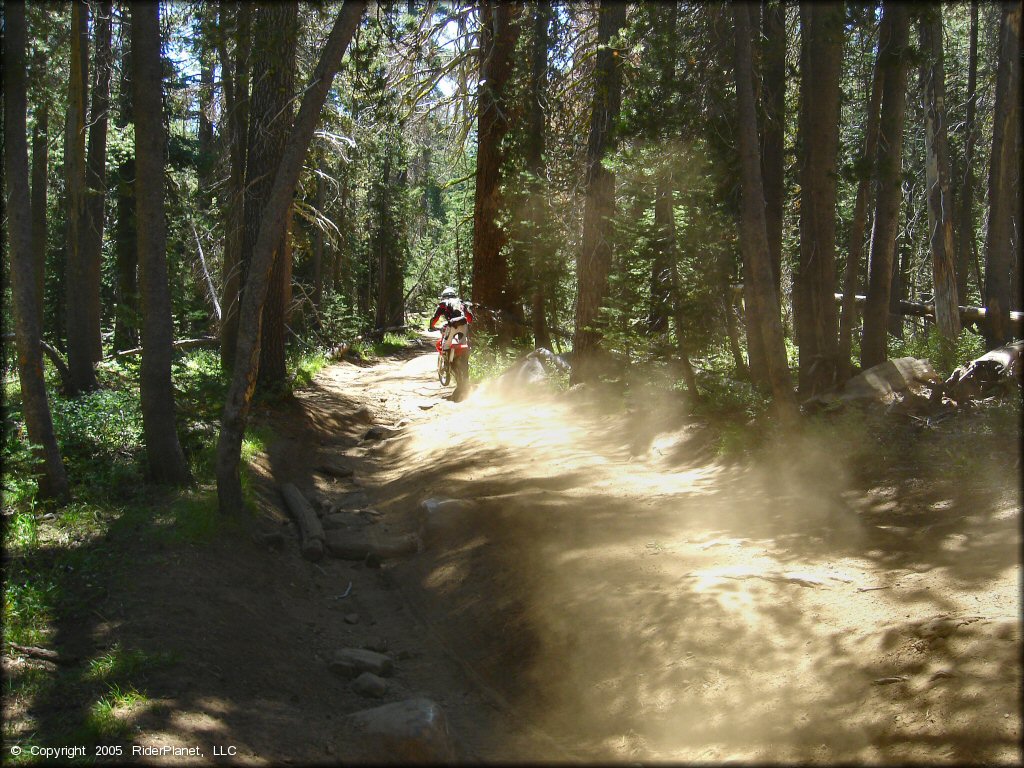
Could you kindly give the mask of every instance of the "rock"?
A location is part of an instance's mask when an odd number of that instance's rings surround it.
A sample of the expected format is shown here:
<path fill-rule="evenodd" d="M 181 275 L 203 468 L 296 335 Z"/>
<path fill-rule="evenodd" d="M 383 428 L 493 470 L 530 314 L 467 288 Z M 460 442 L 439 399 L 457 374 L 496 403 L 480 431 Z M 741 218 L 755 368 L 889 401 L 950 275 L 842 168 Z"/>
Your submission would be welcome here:
<path fill-rule="evenodd" d="M 345 623 L 352 625 L 358 624 L 360 620 L 360 617 L 358 613 L 351 613 L 344 616 Z"/>
<path fill-rule="evenodd" d="M 380 653 L 387 653 L 389 646 L 387 639 L 382 637 L 376 637 L 365 640 L 362 645 L 364 649 Z"/>
<path fill-rule="evenodd" d="M 362 406 L 350 414 L 351 420 L 367 423 L 371 423 L 373 420 L 373 415 L 369 408 L 365 406 Z"/>
<path fill-rule="evenodd" d="M 424 401 L 420 401 L 416 406 L 421 410 L 429 410 L 435 407 L 437 404 L 436 402 Z"/>
<path fill-rule="evenodd" d="M 370 428 L 363 436 L 363 440 L 382 440 L 386 438 L 391 437 L 398 433 L 398 430 L 392 429 L 381 425 L 377 425 Z"/>
<path fill-rule="evenodd" d="M 847 381 L 840 390 L 829 392 L 809 398 L 804 404 L 808 406 L 830 406 L 851 401 L 878 401 L 888 405 L 900 399 L 896 396 L 908 393 L 924 397 L 929 395 L 932 387 L 942 384 L 942 378 L 935 372 L 929 360 L 910 357 L 904 357 L 887 361 L 872 367 Z"/>
<path fill-rule="evenodd" d="M 429 699 L 415 698 L 353 713 L 344 719 L 347 725 L 366 737 L 374 753 L 368 757 L 398 762 L 436 763 L 451 762 L 456 758 L 453 743 L 445 714 L 439 705 Z"/>
<path fill-rule="evenodd" d="M 425 544 L 430 545 L 449 538 L 463 526 L 466 516 L 472 513 L 476 507 L 472 502 L 465 500 L 441 498 L 430 498 L 421 502 L 418 517 L 419 534 Z"/>
<path fill-rule="evenodd" d="M 364 697 L 377 698 L 381 698 L 386 695 L 389 686 L 387 681 L 380 677 L 370 672 L 364 672 L 354 679 L 352 686 L 353 690 Z"/>
<path fill-rule="evenodd" d="M 370 650 L 353 648 L 344 648 L 337 652 L 330 662 L 329 667 L 335 673 L 347 678 L 353 678 L 364 672 L 371 672 L 377 675 L 386 677 L 392 673 L 392 661 L 388 656 Z"/>
<path fill-rule="evenodd" d="M 316 468 L 317 472 L 339 478 L 351 478 L 354 473 L 353 469 L 334 460 L 328 459 L 319 463 Z"/>

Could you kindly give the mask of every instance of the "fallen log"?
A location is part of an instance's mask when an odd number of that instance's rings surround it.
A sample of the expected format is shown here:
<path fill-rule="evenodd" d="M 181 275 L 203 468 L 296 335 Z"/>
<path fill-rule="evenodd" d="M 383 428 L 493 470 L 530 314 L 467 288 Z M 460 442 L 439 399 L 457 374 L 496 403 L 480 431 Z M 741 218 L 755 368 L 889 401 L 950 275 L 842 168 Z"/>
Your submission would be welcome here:
<path fill-rule="evenodd" d="M 990 395 L 1012 391 L 1014 383 L 1019 385 L 1024 382 L 1024 342 L 1018 342 L 994 349 L 956 369 L 944 383 L 944 392 L 958 402 L 980 398 Z"/>
<path fill-rule="evenodd" d="M 935 311 L 934 304 L 901 300 L 898 303 L 898 313 L 902 315 L 927 318 L 935 321 Z M 987 315 L 987 308 L 972 306 L 958 306 L 960 318 L 963 325 L 984 323 Z M 1024 312 L 1018 311 L 1010 311 L 1010 330 L 1017 335 L 1024 335 Z M 866 305 L 867 297 L 859 294 L 854 297 L 856 307 L 862 308 Z M 742 296 L 743 284 L 735 284 L 730 287 L 734 294 Z M 841 305 L 843 298 L 843 293 L 834 293 L 835 302 Z"/>
<path fill-rule="evenodd" d="M 296 521 L 300 532 L 300 545 L 303 557 L 312 561 L 317 561 L 323 558 L 325 549 L 325 537 L 323 528 L 314 510 L 297 487 L 290 483 L 283 483 L 280 489 L 285 502 Z"/>
<path fill-rule="evenodd" d="M 899 300 L 898 305 L 900 315 L 920 317 L 935 320 L 935 309 L 934 304 Z M 985 307 L 965 306 L 958 306 L 961 324 L 981 324 L 985 322 L 987 311 Z M 1010 329 L 1019 336 L 1024 330 L 1024 312 L 1016 311 L 1010 311 Z M 866 305 L 866 295 L 855 295 L 855 304 L 859 309 Z M 835 299 L 837 304 L 841 304 L 844 295 L 836 292 Z"/>
<path fill-rule="evenodd" d="M 186 339 L 175 341 L 171 344 L 173 350 L 186 350 L 194 348 L 208 347 L 214 347 L 220 345 L 220 339 L 217 337 L 198 337 L 200 338 Z M 141 354 L 143 350 L 142 346 L 117 352 L 104 358 L 104 361 L 108 361 Z"/>
<path fill-rule="evenodd" d="M 23 656 L 56 664 L 62 664 L 67 665 L 77 663 L 78 657 L 64 655 L 52 650 L 35 646 L 26 646 L 7 641 L 6 645 L 12 650 Z"/>
<path fill-rule="evenodd" d="M 68 384 L 70 381 L 70 372 L 67 365 L 62 358 L 56 349 L 44 340 L 40 339 L 39 343 L 42 350 L 51 361 L 57 370 L 61 383 L 61 388 L 66 391 L 69 389 Z M 3 335 L 3 340 L 6 342 L 14 341 L 16 337 L 14 333 L 8 333 Z"/>

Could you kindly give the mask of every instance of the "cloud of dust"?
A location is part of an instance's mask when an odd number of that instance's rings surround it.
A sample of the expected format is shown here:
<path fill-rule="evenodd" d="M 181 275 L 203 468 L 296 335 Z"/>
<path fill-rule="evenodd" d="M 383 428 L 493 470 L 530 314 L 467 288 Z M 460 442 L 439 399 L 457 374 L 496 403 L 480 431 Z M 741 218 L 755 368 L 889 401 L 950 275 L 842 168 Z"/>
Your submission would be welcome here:
<path fill-rule="evenodd" d="M 624 412 L 593 389 L 556 394 L 539 387 L 514 390 L 498 382 L 488 383 L 410 434 L 407 456 L 447 445 L 443 462 L 447 494 L 477 503 L 456 540 L 438 553 L 434 576 L 423 583 L 442 592 L 451 644 L 522 711 L 575 754 L 599 759 L 742 760 L 802 760 L 814 758 L 825 742 L 833 754 L 855 759 L 872 757 L 871 739 L 883 728 L 882 713 L 864 705 L 863 653 L 875 649 L 872 628 L 886 617 L 850 596 L 858 585 L 872 585 L 885 561 L 862 518 L 864 498 L 855 484 L 845 440 L 867 438 L 831 430 L 771 435 L 756 457 L 734 464 L 718 456 L 712 427 L 688 418 L 686 403 L 657 387 L 635 387 Z"/>

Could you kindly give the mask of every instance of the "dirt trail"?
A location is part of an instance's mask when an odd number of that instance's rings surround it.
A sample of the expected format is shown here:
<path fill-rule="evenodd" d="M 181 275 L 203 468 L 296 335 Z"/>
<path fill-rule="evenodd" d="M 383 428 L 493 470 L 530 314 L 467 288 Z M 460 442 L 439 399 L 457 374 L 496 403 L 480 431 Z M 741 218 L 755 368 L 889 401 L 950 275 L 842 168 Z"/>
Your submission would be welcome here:
<path fill-rule="evenodd" d="M 363 370 L 346 364 L 324 371 L 317 386 L 372 406 L 382 422 L 409 420 L 399 435 L 372 446 L 341 451 L 356 467 L 374 506 L 399 530 L 414 530 L 418 502 L 430 496 L 472 500 L 476 507 L 448 523 L 442 542 L 391 571 L 411 610 L 492 696 L 571 754 L 588 759 L 962 761 L 1019 760 L 1020 716 L 1019 488 L 1007 476 L 909 478 L 896 484 L 859 486 L 821 443 L 792 441 L 770 466 L 736 468 L 714 461 L 701 448 L 702 434 L 665 406 L 619 418 L 581 407 L 572 397 L 517 396 L 483 388 L 458 405 L 442 398 L 429 353 Z M 520 757 L 499 739 L 488 744 L 500 758 Z"/>
<path fill-rule="evenodd" d="M 386 644 L 398 667 L 384 702 L 424 694 L 443 705 L 466 760 L 481 761 L 548 760 L 882 762 L 1016 762 L 1020 760 L 1020 491 L 1013 478 L 994 471 L 966 478 L 934 470 L 926 477 L 861 481 L 821 442 L 793 440 L 759 465 L 729 465 L 715 458 L 704 431 L 661 402 L 613 417 L 572 394 L 518 396 L 482 386 L 463 403 L 452 403 L 434 377 L 434 356 L 425 348 L 369 366 L 341 363 L 324 370 L 290 405 L 266 417 L 278 437 L 260 467 L 266 531 L 288 525 L 275 486 L 291 480 L 313 497 L 339 501 L 361 492 L 382 517 L 376 528 L 393 534 L 417 530 L 420 501 L 433 496 L 465 499 L 474 506 L 432 524 L 436 538 L 425 551 L 377 570 L 339 560 L 304 563 L 290 534 L 283 553 L 245 542 L 223 548 L 215 569 L 193 560 L 163 564 L 183 585 L 163 608 L 162 624 L 199 611 L 208 667 L 177 685 L 193 689 L 138 721 L 152 744 L 219 736 L 233 739 L 244 762 L 321 761 L 352 756 L 335 727 L 340 716 L 374 704 L 325 671 L 325 658 L 342 645 Z M 324 457 L 351 465 L 356 481 L 333 479 L 313 471 Z M 403 427 L 381 441 L 362 439 L 370 423 Z"/>

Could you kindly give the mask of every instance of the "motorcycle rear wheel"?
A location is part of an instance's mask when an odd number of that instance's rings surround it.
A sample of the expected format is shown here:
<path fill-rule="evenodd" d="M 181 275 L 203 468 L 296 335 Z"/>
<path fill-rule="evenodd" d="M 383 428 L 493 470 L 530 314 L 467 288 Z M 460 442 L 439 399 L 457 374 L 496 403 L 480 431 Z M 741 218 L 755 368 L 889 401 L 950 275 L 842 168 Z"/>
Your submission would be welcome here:
<path fill-rule="evenodd" d="M 442 386 L 446 386 L 449 384 L 451 377 L 451 367 L 446 354 L 440 352 L 438 355 L 437 371 L 439 381 Z"/>

